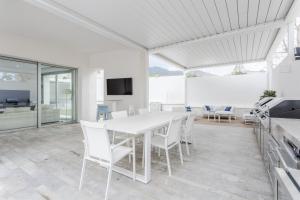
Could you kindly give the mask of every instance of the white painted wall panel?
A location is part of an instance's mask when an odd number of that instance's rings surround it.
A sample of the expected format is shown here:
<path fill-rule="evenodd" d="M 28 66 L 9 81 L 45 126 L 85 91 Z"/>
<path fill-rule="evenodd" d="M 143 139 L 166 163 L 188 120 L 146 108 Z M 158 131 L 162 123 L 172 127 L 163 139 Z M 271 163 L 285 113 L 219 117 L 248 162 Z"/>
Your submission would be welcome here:
<path fill-rule="evenodd" d="M 185 98 L 185 77 L 183 76 L 166 76 L 162 77 L 150 77 L 149 80 L 149 102 L 160 102 L 164 104 L 184 104 Z"/>
<path fill-rule="evenodd" d="M 257 101 L 267 87 L 267 80 L 266 73 L 255 73 L 253 74 L 244 75 L 226 76 L 211 76 L 188 78 L 187 81 L 186 91 L 187 99 L 187 104 L 195 107 L 199 107 L 205 104 L 212 105 L 232 105 L 238 107 L 252 107 L 253 103 Z"/>
<path fill-rule="evenodd" d="M 274 89 L 279 97 L 295 97 L 300 98 L 300 88 L 299 90 L 300 81 L 299 76 L 300 78 L 300 61 L 296 61 L 292 59 L 288 56 L 287 58 L 283 60 L 281 64 L 280 64 L 274 69 L 272 69 L 271 78 L 271 89 Z"/>

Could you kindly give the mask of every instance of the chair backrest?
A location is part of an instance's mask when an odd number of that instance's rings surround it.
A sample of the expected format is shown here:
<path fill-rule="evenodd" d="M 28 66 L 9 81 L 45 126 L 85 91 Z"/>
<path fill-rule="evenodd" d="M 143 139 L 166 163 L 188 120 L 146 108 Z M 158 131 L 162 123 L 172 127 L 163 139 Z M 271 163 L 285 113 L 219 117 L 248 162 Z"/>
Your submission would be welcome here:
<path fill-rule="evenodd" d="M 149 110 L 146 108 L 140 108 L 138 111 L 140 115 L 143 114 L 149 113 Z"/>
<path fill-rule="evenodd" d="M 150 112 L 160 112 L 162 109 L 162 104 L 159 102 L 151 102 L 150 105 Z"/>
<path fill-rule="evenodd" d="M 128 115 L 130 116 L 135 115 L 135 109 L 133 105 L 129 105 L 128 108 Z"/>
<path fill-rule="evenodd" d="M 99 160 L 111 161 L 111 149 L 109 137 L 106 129 L 102 127 L 99 123 L 93 122 L 84 121 L 80 121 L 80 122 L 84 137 L 85 153 L 86 156 Z"/>
<path fill-rule="evenodd" d="M 172 111 L 175 112 L 186 112 L 186 108 L 184 107 L 172 107 Z"/>
<path fill-rule="evenodd" d="M 181 118 L 175 118 L 170 121 L 167 132 L 167 145 L 173 144 L 174 143 L 180 141 L 180 135 L 181 135 L 180 133 L 182 129 L 182 120 L 184 120 L 180 117 Z"/>
<path fill-rule="evenodd" d="M 188 116 L 188 117 L 185 124 L 186 128 L 186 131 L 189 132 L 192 130 L 194 122 L 196 116 L 195 115 L 190 113 Z"/>
<path fill-rule="evenodd" d="M 124 111 L 116 111 L 111 113 L 113 119 L 124 118 L 128 117 L 128 114 L 126 110 L 122 110 Z"/>

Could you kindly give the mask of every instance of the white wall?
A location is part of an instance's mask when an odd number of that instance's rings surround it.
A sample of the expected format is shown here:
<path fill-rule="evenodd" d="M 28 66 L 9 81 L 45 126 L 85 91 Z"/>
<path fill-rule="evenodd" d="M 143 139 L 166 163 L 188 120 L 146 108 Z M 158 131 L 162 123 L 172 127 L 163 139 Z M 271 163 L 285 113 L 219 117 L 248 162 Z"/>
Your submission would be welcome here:
<path fill-rule="evenodd" d="M 266 73 L 254 73 L 252 74 L 243 75 L 221 76 L 215 76 L 193 77 L 187 79 L 186 91 L 186 95 L 187 105 L 194 107 L 200 107 L 206 104 L 211 105 L 230 105 L 238 107 L 245 108 L 253 107 L 254 102 L 256 102 L 262 94 L 267 87 L 267 82 Z"/>
<path fill-rule="evenodd" d="M 83 104 L 82 117 L 84 119 L 91 120 L 95 120 L 96 112 L 96 71 L 100 69 L 104 69 L 104 93 L 104 100 L 105 104 L 111 105 L 110 100 L 120 100 L 117 104 L 117 109 L 120 110 L 124 109 L 128 109 L 128 105 L 134 105 L 136 109 L 146 106 L 147 98 L 147 81 L 148 81 L 147 77 L 146 72 L 148 65 L 148 55 L 146 51 L 127 49 L 129 50 L 124 50 L 107 52 L 103 53 L 95 54 L 90 57 L 90 68 L 85 70 L 83 80 L 84 82 L 82 86 L 82 93 L 84 97 L 82 104 Z M 133 95 L 106 95 L 106 79 L 111 78 L 124 78 L 129 77 L 133 78 Z M 89 109 L 85 109 L 84 105 L 90 105 Z"/>
<path fill-rule="evenodd" d="M 300 98 L 300 87 L 299 89 L 300 83 L 300 61 L 295 61 L 293 57 L 287 57 L 286 59 L 282 61 L 282 63 L 278 65 L 275 69 L 271 68 L 270 79 L 271 77 L 271 84 L 270 89 L 276 90 L 278 98 L 279 97 L 296 97 Z"/>
<path fill-rule="evenodd" d="M 161 77 L 150 77 L 149 80 L 149 101 L 152 102 L 160 102 L 164 104 L 184 104 L 185 102 L 185 76 L 165 76 Z"/>
<path fill-rule="evenodd" d="M 89 56 L 78 52 L 73 49 L 67 48 L 62 44 L 58 42 L 48 42 L 44 40 L 39 40 L 38 38 L 34 38 L 34 39 L 17 35 L 8 34 L 0 33 L 0 55 L 12 56 L 37 61 L 60 65 L 81 68 L 79 67 L 84 67 L 88 66 L 89 60 Z"/>

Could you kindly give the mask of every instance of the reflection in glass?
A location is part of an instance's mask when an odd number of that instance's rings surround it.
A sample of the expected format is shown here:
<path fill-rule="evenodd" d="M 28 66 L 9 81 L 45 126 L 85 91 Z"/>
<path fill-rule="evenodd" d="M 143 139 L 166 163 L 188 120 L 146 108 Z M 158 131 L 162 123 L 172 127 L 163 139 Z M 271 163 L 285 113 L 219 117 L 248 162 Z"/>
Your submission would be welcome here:
<path fill-rule="evenodd" d="M 20 128 L 31 127 L 37 127 L 37 63 L 32 62 L 22 62 L 15 60 L 9 60 L 1 57 L 0 62 L 0 131 Z"/>

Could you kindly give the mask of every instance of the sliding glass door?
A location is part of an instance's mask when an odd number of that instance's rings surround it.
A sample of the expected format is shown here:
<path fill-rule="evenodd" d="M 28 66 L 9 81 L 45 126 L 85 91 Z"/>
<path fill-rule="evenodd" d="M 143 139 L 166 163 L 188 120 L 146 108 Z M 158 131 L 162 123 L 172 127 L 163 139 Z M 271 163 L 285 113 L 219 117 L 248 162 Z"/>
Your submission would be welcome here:
<path fill-rule="evenodd" d="M 77 73 L 76 69 L 40 63 L 26 60 L 0 56 L 0 131 L 31 127 L 38 127 L 45 124 L 64 123 L 76 122 L 76 79 Z"/>
<path fill-rule="evenodd" d="M 45 124 L 63 122 L 73 122 L 75 119 L 75 71 L 74 69 L 58 67 L 56 66 L 42 65 L 41 68 L 41 125 Z"/>
<path fill-rule="evenodd" d="M 23 61 L 4 57 L 0 57 L 0 131 L 14 129 L 29 127 L 37 127 L 37 105 L 38 96 L 37 87 L 37 63 L 28 61 Z"/>

